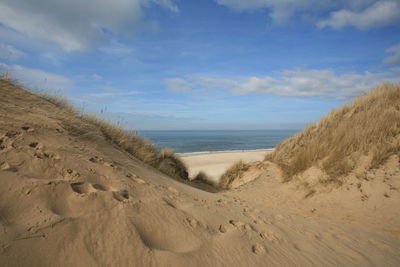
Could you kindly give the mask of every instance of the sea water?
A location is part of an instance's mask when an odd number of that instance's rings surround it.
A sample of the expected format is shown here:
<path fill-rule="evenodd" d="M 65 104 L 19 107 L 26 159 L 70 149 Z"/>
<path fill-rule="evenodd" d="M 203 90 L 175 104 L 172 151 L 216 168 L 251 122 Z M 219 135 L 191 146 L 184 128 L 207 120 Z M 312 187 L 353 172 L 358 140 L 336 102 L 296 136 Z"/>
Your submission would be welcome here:
<path fill-rule="evenodd" d="M 215 152 L 246 151 L 251 150 L 272 149 L 279 143 L 299 131 L 300 130 L 239 130 L 235 131 L 229 130 L 169 130 L 167 131 L 139 131 L 140 135 L 149 139 L 159 148 L 172 148 L 175 152 L 183 154 L 198 154 Z"/>

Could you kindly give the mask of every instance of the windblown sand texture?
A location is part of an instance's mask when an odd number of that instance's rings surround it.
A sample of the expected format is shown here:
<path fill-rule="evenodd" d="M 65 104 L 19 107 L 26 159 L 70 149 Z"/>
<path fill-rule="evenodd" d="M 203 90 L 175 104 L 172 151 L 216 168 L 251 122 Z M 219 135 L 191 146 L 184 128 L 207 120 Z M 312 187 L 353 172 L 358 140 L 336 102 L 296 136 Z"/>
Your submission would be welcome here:
<path fill-rule="evenodd" d="M 398 158 L 393 158 L 382 168 L 371 173 L 375 179 L 344 187 L 304 199 L 304 189 L 281 183 L 280 169 L 272 163 L 255 163 L 263 172 L 254 171 L 254 180 L 229 191 L 211 193 L 172 179 L 138 160 L 106 139 L 98 128 L 70 112 L 5 81 L 0 81 L 0 266 L 400 266 L 399 182 L 400 178 Z M 364 194 L 368 195 L 366 199 L 360 198 Z"/>

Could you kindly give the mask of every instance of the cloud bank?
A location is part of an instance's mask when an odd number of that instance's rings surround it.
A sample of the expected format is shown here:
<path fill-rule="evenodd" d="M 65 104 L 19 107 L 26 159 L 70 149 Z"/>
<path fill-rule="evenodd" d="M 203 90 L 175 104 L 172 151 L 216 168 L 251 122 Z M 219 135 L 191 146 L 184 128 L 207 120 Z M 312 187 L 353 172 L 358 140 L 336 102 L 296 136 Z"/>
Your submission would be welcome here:
<path fill-rule="evenodd" d="M 79 0 L 58 1 L 50 0 L 38 0 L 34 1 L 18 0 L 0 0 L 0 24 L 29 37 L 57 44 L 66 51 L 80 51 L 87 50 L 93 47 L 96 42 L 107 38 L 107 33 L 122 34 L 130 34 L 138 27 L 142 26 L 143 8 L 153 4 L 160 5 L 174 12 L 179 10 L 171 0 L 87 0 L 83 1 Z"/>
<path fill-rule="evenodd" d="M 2 43 L 0 43 L 0 58 L 8 60 L 16 60 L 26 55 L 25 54 L 25 53 L 10 45 Z"/>
<path fill-rule="evenodd" d="M 336 29 L 340 29 L 346 26 L 352 26 L 363 30 L 391 25 L 398 25 L 400 22 L 400 0 L 335 0 L 320 1 L 316 0 L 250 0 L 246 1 L 238 0 L 214 0 L 219 4 L 230 8 L 236 11 L 240 12 L 252 10 L 266 10 L 274 23 L 281 24 L 297 14 L 297 15 L 317 18 L 315 22 L 317 26 L 321 28 L 326 27 L 330 27 Z M 328 17 L 324 19 L 325 13 L 329 13 Z"/>
<path fill-rule="evenodd" d="M 331 27 L 335 29 L 340 29 L 346 26 L 353 26 L 361 30 L 367 30 L 365 29 L 376 28 L 400 23 L 400 3 L 396 0 L 390 1 L 379 1 L 375 3 L 369 7 L 363 10 L 359 11 L 355 11 L 344 9 L 334 12 L 332 12 L 329 18 L 318 22 L 318 27 Z"/>
<path fill-rule="evenodd" d="M 257 94 L 266 94 L 290 97 L 313 97 L 343 99 L 357 96 L 369 90 L 383 82 L 400 82 L 400 78 L 393 73 L 374 73 L 366 72 L 361 74 L 357 73 L 345 74 L 337 74 L 333 71 L 328 69 L 292 69 L 278 72 L 276 77 L 269 76 L 261 77 L 250 77 L 243 80 L 227 79 L 205 78 L 206 77 L 185 80 L 178 78 L 169 80 L 179 80 L 181 84 L 185 84 L 185 90 L 180 90 L 179 84 L 170 83 L 168 87 L 169 91 L 184 93 L 193 93 L 195 86 L 210 89 L 227 90 L 231 93 L 236 95 Z"/>

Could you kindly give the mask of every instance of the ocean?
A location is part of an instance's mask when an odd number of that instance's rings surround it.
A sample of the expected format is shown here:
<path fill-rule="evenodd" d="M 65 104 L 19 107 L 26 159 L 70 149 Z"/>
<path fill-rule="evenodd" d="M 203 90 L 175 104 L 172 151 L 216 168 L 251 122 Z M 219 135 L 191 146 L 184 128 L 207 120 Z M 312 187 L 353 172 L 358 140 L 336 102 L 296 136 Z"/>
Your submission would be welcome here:
<path fill-rule="evenodd" d="M 149 139 L 159 148 L 171 148 L 176 152 L 182 154 L 198 154 L 214 152 L 243 151 L 251 150 L 272 149 L 279 143 L 299 131 L 300 130 L 239 130 L 235 131 L 231 130 L 183 130 L 179 131 L 173 130 L 167 131 L 139 131 L 140 135 Z"/>

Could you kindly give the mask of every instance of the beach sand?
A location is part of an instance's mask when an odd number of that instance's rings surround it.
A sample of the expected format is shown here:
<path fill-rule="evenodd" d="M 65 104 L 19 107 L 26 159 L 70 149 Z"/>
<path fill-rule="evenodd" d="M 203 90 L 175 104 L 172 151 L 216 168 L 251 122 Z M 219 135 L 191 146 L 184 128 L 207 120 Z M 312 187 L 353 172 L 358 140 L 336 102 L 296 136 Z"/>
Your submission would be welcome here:
<path fill-rule="evenodd" d="M 258 150 L 235 152 L 225 152 L 209 153 L 190 155 L 182 155 L 181 157 L 187 166 L 189 171 L 189 176 L 191 177 L 195 176 L 198 172 L 202 171 L 208 175 L 213 181 L 218 181 L 219 177 L 235 162 L 241 160 L 245 162 L 249 162 L 260 161 L 264 159 L 265 154 L 270 152 L 273 150 L 269 149 L 270 150 Z"/>

